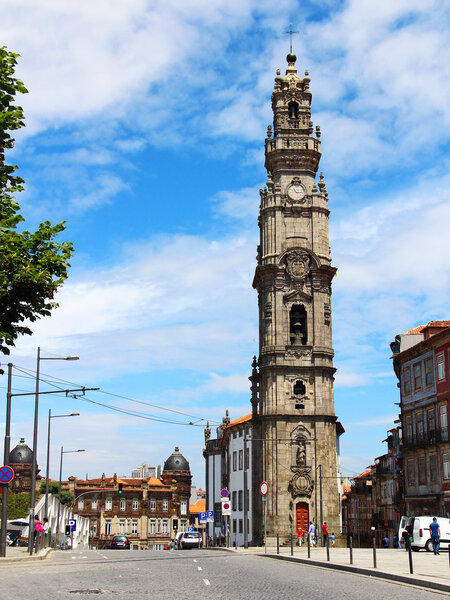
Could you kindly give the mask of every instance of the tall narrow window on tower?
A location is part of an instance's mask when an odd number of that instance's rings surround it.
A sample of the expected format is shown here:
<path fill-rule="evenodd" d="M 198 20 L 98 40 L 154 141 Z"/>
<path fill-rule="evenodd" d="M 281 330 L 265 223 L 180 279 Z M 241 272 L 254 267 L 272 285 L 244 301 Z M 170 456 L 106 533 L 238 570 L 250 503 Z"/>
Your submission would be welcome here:
<path fill-rule="evenodd" d="M 306 345 L 307 341 L 307 316 L 305 307 L 302 305 L 293 305 L 290 311 L 290 341 L 291 345 Z"/>
<path fill-rule="evenodd" d="M 298 119 L 299 117 L 299 106 L 297 102 L 291 101 L 288 105 L 288 109 L 289 119 Z"/>

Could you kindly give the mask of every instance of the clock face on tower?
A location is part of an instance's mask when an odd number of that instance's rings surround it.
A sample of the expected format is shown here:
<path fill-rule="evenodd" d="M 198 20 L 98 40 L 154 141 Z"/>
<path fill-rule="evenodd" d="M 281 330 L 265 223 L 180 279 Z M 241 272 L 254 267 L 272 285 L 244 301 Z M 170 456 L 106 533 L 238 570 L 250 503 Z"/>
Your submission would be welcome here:
<path fill-rule="evenodd" d="M 298 184 L 291 184 L 289 188 L 288 189 L 287 193 L 290 199 L 294 201 L 298 201 L 302 199 L 305 195 L 305 191 L 302 185 Z"/>

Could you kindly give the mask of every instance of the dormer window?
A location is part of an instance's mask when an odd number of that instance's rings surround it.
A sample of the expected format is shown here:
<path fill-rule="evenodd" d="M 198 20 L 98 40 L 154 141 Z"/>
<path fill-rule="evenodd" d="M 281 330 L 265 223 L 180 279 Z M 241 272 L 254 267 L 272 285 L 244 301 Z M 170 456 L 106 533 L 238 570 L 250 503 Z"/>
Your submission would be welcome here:
<path fill-rule="evenodd" d="M 289 119 L 298 119 L 299 117 L 299 106 L 297 102 L 291 101 L 288 105 L 288 109 Z"/>

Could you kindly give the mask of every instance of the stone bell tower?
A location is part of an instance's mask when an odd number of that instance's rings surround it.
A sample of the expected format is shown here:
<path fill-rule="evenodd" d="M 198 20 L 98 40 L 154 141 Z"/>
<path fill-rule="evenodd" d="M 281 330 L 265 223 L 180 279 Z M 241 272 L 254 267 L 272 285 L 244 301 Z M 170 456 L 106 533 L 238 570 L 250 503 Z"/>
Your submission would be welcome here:
<path fill-rule="evenodd" d="M 331 313 L 331 282 L 337 270 L 331 264 L 328 227 L 328 196 L 322 174 L 316 179 L 320 158 L 320 128 L 316 126 L 314 135 L 310 109 L 311 105 L 310 79 L 306 70 L 303 79 L 297 74 L 295 54 L 287 55 L 288 66 L 284 77 L 277 71 L 272 99 L 273 127 L 269 126 L 265 143 L 265 165 L 268 176 L 266 187 L 260 191 L 261 198 L 259 219 L 260 235 L 256 271 L 253 284 L 258 293 L 259 313 L 259 394 L 252 394 L 254 433 L 252 452 L 255 483 L 265 481 L 270 485 L 267 500 L 267 533 L 269 538 L 278 534 L 285 536 L 313 519 L 318 526 L 322 517 L 332 530 L 339 531 L 339 501 L 337 437 L 343 431 L 334 413 L 333 386 L 334 379 Z M 253 493 L 254 521 L 254 540 L 261 536 L 263 507 L 257 488 Z"/>

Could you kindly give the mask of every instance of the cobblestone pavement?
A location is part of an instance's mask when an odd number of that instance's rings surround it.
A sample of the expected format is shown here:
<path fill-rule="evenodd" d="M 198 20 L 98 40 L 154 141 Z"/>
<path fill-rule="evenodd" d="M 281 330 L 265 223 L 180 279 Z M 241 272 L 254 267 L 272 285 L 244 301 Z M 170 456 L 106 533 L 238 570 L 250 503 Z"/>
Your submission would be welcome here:
<path fill-rule="evenodd" d="M 0 564 L 0 571 L 3 587 L 14 600 L 40 600 L 45 597 L 54 600 L 72 600 L 99 597 L 118 600 L 123 598 L 169 600 L 176 598 L 202 600 L 256 600 L 278 598 L 321 600 L 330 597 L 348 600 L 358 600 L 370 593 L 371 600 L 384 600 L 395 595 L 396 600 L 435 600 L 441 593 L 357 575 L 308 566 L 302 564 L 268 559 L 251 553 L 247 554 L 208 550 L 164 551 L 83 551 L 75 550 L 66 552 L 57 551 L 52 553 L 44 560 Z"/>

